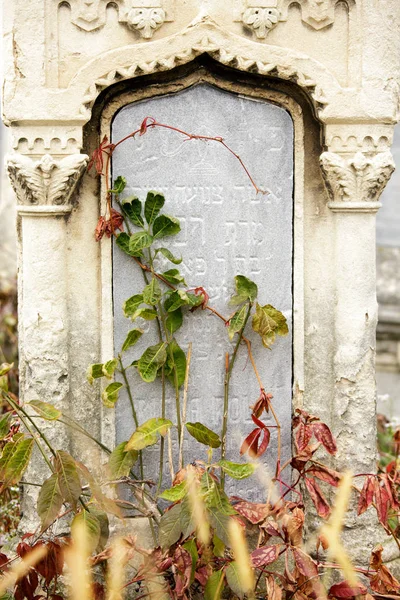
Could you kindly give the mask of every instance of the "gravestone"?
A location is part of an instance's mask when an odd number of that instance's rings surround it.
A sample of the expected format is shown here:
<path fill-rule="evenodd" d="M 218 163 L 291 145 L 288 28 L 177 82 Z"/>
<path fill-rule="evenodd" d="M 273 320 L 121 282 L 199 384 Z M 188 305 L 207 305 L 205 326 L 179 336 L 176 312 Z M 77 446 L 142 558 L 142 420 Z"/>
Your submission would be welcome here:
<path fill-rule="evenodd" d="M 163 211 L 180 219 L 182 230 L 177 236 L 163 239 L 159 246 L 165 246 L 184 260 L 179 267 L 190 289 L 203 285 L 210 297 L 209 304 L 227 317 L 233 311 L 227 304 L 234 291 L 234 275 L 243 274 L 258 283 L 260 304 L 273 304 L 287 316 L 290 332 L 287 337 L 278 339 L 271 352 L 264 347 L 249 323 L 246 335 L 252 340 L 255 359 L 267 392 L 272 392 L 274 405 L 283 428 L 283 462 L 290 456 L 292 397 L 292 325 L 293 125 L 288 112 L 272 103 L 251 100 L 207 85 L 200 85 L 179 93 L 128 104 L 115 116 L 112 126 L 112 142 L 116 142 L 137 128 L 146 116 L 193 133 L 222 137 L 241 157 L 259 186 L 269 191 L 268 195 L 257 194 L 237 160 L 216 142 L 188 141 L 177 133 L 162 129 L 149 130 L 146 135 L 122 144 L 113 155 L 112 176 L 124 175 L 129 183 L 122 196 L 136 195 L 144 201 L 149 189 L 164 193 L 166 201 Z M 176 333 L 177 342 L 186 352 L 189 341 L 193 342 L 188 401 L 187 421 L 199 421 L 220 434 L 223 408 L 225 353 L 234 350 L 223 324 L 216 316 L 200 309 L 185 316 L 183 328 Z M 259 396 L 259 387 L 247 356 L 246 347 L 242 347 L 232 376 L 229 414 L 227 458 L 238 462 L 240 442 L 253 428 L 249 408 Z M 115 247 L 113 254 L 113 278 L 115 351 L 118 352 L 132 324 L 122 313 L 123 301 L 141 291 L 144 285 L 142 273 L 131 258 Z M 131 368 L 131 386 L 140 424 L 153 416 L 161 416 L 161 387 L 159 382 L 146 385 Z M 135 429 L 127 396 L 123 393 L 117 406 L 116 435 L 118 443 L 128 439 Z M 148 345 L 158 343 L 155 322 L 144 322 L 140 324 L 146 333 L 125 359 L 126 364 L 139 357 Z M 251 485 L 246 480 L 228 484 L 228 490 L 254 499 L 262 497 L 262 483 L 251 477 Z M 206 449 L 186 434 L 184 449 L 185 462 L 206 458 Z M 158 470 L 158 445 L 144 451 L 145 475 L 154 479 Z M 276 462 L 277 442 L 276 430 L 272 430 L 271 444 L 262 461 L 272 469 Z M 176 424 L 175 399 L 172 387 L 167 383 L 167 416 Z M 165 465 L 164 485 L 170 486 L 169 470 Z M 172 268 L 172 264 L 159 262 L 161 268 Z M 176 433 L 174 433 L 174 451 L 176 460 Z M 265 422 L 276 424 L 269 416 Z"/>

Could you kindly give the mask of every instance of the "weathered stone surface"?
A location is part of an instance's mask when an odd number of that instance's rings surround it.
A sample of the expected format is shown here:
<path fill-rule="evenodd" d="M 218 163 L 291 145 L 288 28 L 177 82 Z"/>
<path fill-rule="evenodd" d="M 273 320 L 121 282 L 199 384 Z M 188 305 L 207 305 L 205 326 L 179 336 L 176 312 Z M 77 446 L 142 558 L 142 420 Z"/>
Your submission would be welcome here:
<path fill-rule="evenodd" d="M 180 269 L 190 289 L 203 285 L 210 296 L 210 304 L 227 317 L 234 309 L 227 304 L 234 291 L 234 276 L 241 273 L 258 283 L 260 304 L 272 304 L 285 313 L 292 331 L 292 298 L 293 126 L 289 115 L 282 109 L 271 104 L 253 101 L 206 86 L 198 86 L 177 95 L 129 105 L 118 113 L 113 123 L 112 138 L 114 143 L 136 128 L 147 114 L 160 122 L 175 125 L 186 131 L 223 137 L 251 168 L 251 173 L 259 186 L 270 191 L 269 195 L 257 195 L 237 160 L 216 142 L 188 141 L 174 132 L 162 130 L 149 131 L 142 140 L 124 144 L 113 156 L 113 174 L 126 176 L 128 183 L 124 196 L 135 194 L 144 200 L 149 189 L 162 191 L 166 198 L 165 212 L 180 218 L 182 230 L 178 236 L 161 240 L 158 246 L 166 246 L 183 259 Z M 221 429 L 223 406 L 225 353 L 234 349 L 223 323 L 209 313 L 200 310 L 186 316 L 182 330 L 177 333 L 177 341 L 186 351 L 190 340 L 193 344 L 187 421 L 201 421 L 218 433 Z M 247 334 L 254 342 L 254 355 L 267 390 L 274 394 L 274 403 L 283 428 L 283 462 L 289 457 L 291 432 L 292 334 L 277 341 L 271 352 L 263 348 L 249 324 Z M 249 407 L 259 396 L 259 387 L 243 346 L 232 380 L 229 419 L 228 458 L 239 461 L 239 447 L 244 435 L 253 429 Z M 143 289 L 143 275 L 130 258 L 115 248 L 113 261 L 115 332 L 115 350 L 119 350 L 131 326 L 131 322 L 122 315 L 123 300 Z M 131 381 L 140 422 L 161 414 L 160 385 L 144 384 L 135 372 Z M 125 396 L 117 408 L 117 442 L 128 439 L 134 428 L 128 400 Z M 154 323 L 144 328 L 151 330 L 129 355 L 129 361 L 140 356 L 146 347 L 159 341 Z M 205 459 L 205 449 L 186 434 L 185 460 Z M 176 423 L 173 390 L 168 383 L 168 416 Z M 146 462 L 147 475 L 152 475 L 157 468 L 158 448 L 148 454 L 155 457 Z M 276 435 L 274 431 L 268 464 L 272 468 L 276 460 Z M 249 483 L 242 482 L 234 488 L 240 494 L 249 488 Z"/>

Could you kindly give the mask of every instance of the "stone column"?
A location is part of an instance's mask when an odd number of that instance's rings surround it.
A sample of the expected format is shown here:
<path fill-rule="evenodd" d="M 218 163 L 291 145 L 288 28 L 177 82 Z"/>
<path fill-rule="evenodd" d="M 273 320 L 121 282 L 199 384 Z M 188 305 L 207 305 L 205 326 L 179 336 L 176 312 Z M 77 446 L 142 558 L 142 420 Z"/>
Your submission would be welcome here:
<path fill-rule="evenodd" d="M 73 207 L 72 200 L 73 194 L 87 163 L 87 155 L 73 154 L 56 161 L 49 155 L 44 155 L 38 163 L 23 155 L 15 154 L 8 157 L 7 166 L 10 179 L 18 199 L 19 259 L 19 332 L 20 362 L 20 395 L 23 402 L 35 399 L 50 402 L 63 411 L 68 405 L 69 381 L 68 328 L 68 303 L 67 242 L 67 218 Z M 57 448 L 68 448 L 68 435 L 64 428 L 53 423 L 40 424 Z M 24 498 L 25 527 L 30 520 L 34 521 L 35 498 L 31 491 Z M 43 460 L 32 461 L 28 479 L 41 480 L 39 473 Z"/>
<path fill-rule="evenodd" d="M 335 463 L 337 470 L 350 470 L 354 473 L 376 473 L 377 450 L 376 425 L 375 342 L 377 319 L 376 278 L 375 266 L 376 246 L 375 230 L 376 213 L 381 205 L 379 198 L 394 169 L 392 154 L 387 149 L 377 153 L 359 151 L 351 153 L 324 152 L 319 158 L 330 198 L 328 205 L 333 214 L 335 233 L 335 271 L 332 275 L 335 279 L 335 340 L 334 369 L 335 377 L 334 402 L 331 408 L 333 430 L 338 440 L 338 453 Z M 373 524 L 377 517 L 368 511 L 360 521 L 350 515 L 347 532 L 349 547 L 356 548 L 361 560 L 366 560 L 365 550 L 370 549 L 376 542 L 373 532 Z"/>

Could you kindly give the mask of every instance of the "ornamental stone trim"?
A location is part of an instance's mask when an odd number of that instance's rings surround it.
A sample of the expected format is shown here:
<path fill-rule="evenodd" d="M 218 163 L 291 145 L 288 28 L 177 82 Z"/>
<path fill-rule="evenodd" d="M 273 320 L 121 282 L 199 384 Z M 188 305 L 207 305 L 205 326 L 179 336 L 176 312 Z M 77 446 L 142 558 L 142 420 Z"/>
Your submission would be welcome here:
<path fill-rule="evenodd" d="M 395 168 L 391 151 L 386 151 L 377 154 L 371 158 L 367 157 L 364 153 L 358 152 L 351 158 L 347 159 L 333 152 L 324 152 L 320 158 L 321 167 L 331 200 L 327 205 L 334 211 L 376 212 L 381 206 L 379 199 Z"/>
<path fill-rule="evenodd" d="M 60 160 L 56 160 L 49 154 L 44 155 L 39 161 L 34 161 L 29 157 L 19 154 L 8 155 L 6 161 L 8 174 L 18 200 L 20 213 L 29 213 L 33 212 L 39 214 L 65 214 L 71 211 L 72 206 L 70 202 L 88 162 L 88 156 L 83 154 L 73 154 L 65 157 Z"/>

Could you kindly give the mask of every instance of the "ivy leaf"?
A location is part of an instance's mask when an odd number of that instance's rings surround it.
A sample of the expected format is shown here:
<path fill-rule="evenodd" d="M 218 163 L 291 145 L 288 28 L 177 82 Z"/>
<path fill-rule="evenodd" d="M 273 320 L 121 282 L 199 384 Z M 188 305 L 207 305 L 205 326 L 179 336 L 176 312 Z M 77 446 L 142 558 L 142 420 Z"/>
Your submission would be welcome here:
<path fill-rule="evenodd" d="M 125 447 L 125 451 L 134 450 L 141 450 L 147 447 L 155 444 L 158 440 L 158 435 L 165 436 L 167 432 L 172 426 L 172 422 L 167 419 L 161 418 L 153 418 L 148 420 L 137 428 L 126 445 Z"/>
<path fill-rule="evenodd" d="M 210 447 L 215 448 L 220 447 L 221 443 L 220 437 L 214 432 L 201 423 L 197 422 L 195 423 L 186 423 L 186 427 L 190 435 L 195 438 L 198 442 Z"/>
<path fill-rule="evenodd" d="M 161 547 L 165 549 L 170 547 L 177 542 L 182 534 L 181 518 L 182 504 L 176 504 L 169 510 L 162 515 L 159 525 L 159 542 Z"/>
<path fill-rule="evenodd" d="M 139 227 L 143 227 L 144 223 L 143 219 L 141 215 L 142 211 L 142 205 L 140 200 L 135 196 L 131 196 L 123 200 L 122 205 L 123 210 L 128 217 L 133 223 Z"/>
<path fill-rule="evenodd" d="M 153 236 L 155 240 L 161 238 L 169 236 L 175 235 L 181 231 L 179 220 L 173 217 L 165 215 L 159 215 L 155 220 L 153 224 Z"/>
<path fill-rule="evenodd" d="M 282 313 L 270 305 L 260 306 L 257 302 L 256 311 L 253 317 L 252 324 L 253 330 L 261 336 L 263 345 L 267 348 L 275 341 L 276 335 L 284 336 L 288 334 L 288 328 L 286 319 Z"/>
<path fill-rule="evenodd" d="M 133 315 L 143 302 L 143 295 L 141 294 L 137 294 L 132 296 L 124 302 L 123 307 L 123 311 L 125 316 L 129 318 Z"/>
<path fill-rule="evenodd" d="M 178 269 L 171 269 L 162 273 L 163 278 L 173 285 L 177 285 L 181 284 L 183 285 L 187 285 L 185 281 L 183 276 L 180 273 Z"/>
<path fill-rule="evenodd" d="M 104 405 L 108 408 L 114 408 L 114 406 L 118 400 L 118 395 L 120 390 L 123 386 L 123 384 L 119 382 L 113 382 L 106 387 L 103 391 L 101 397 Z"/>
<path fill-rule="evenodd" d="M 10 428 L 11 421 L 13 417 L 12 413 L 11 412 L 7 412 L 1 417 L 0 422 L 0 440 L 1 440 L 8 435 Z"/>
<path fill-rule="evenodd" d="M 186 496 L 187 492 L 187 485 L 186 480 L 162 492 L 158 497 L 163 499 L 174 503 L 181 500 Z"/>
<path fill-rule="evenodd" d="M 256 284 L 246 277 L 242 275 L 237 275 L 235 278 L 235 282 L 237 295 L 233 296 L 230 302 L 231 305 L 237 305 L 248 300 L 252 303 L 257 298 L 258 292 L 258 288 Z"/>
<path fill-rule="evenodd" d="M 42 531 L 48 527 L 57 517 L 61 509 L 63 502 L 63 498 L 60 489 L 58 479 L 58 474 L 54 472 L 42 485 L 38 496 L 37 505 L 37 511 L 41 521 L 41 527 Z"/>
<path fill-rule="evenodd" d="M 28 401 L 27 405 L 31 406 L 41 418 L 50 421 L 58 420 L 62 416 L 62 412 L 57 409 L 51 404 L 38 400 L 33 400 L 29 402 Z"/>
<path fill-rule="evenodd" d="M 165 362 L 167 357 L 166 348 L 167 345 L 164 341 L 156 345 L 148 347 L 142 355 L 138 362 L 137 368 L 140 375 L 145 382 L 153 382 L 156 378 L 158 370 Z"/>
<path fill-rule="evenodd" d="M 163 194 L 153 191 L 149 191 L 146 198 L 144 212 L 147 223 L 150 225 L 153 223 L 165 202 L 165 198 Z"/>
<path fill-rule="evenodd" d="M 171 384 L 175 387 L 175 381 L 178 388 L 182 386 L 185 380 L 186 368 L 186 356 L 184 352 L 174 338 L 168 345 L 167 358 L 165 366 L 165 370 L 167 377 Z"/>
<path fill-rule="evenodd" d="M 128 334 L 122 346 L 122 351 L 126 351 L 130 348 L 135 345 L 142 335 L 143 334 L 143 330 L 139 329 L 132 329 Z"/>
<path fill-rule="evenodd" d="M 169 333 L 173 334 L 182 326 L 183 320 L 183 314 L 181 308 L 178 308 L 178 309 L 172 312 L 168 313 L 168 315 L 166 319 L 166 328 L 169 332 Z"/>
<path fill-rule="evenodd" d="M 222 593 L 224 589 L 223 583 L 224 575 L 224 570 L 222 569 L 219 571 L 213 572 L 208 579 L 204 591 L 204 600 L 220 600 Z"/>
<path fill-rule="evenodd" d="M 165 257 L 171 262 L 176 265 L 178 265 L 182 263 L 182 258 L 176 258 L 167 248 L 161 247 L 163 248 L 159 248 L 156 250 L 156 254 L 160 253 Z"/>
<path fill-rule="evenodd" d="M 221 460 L 217 463 L 225 473 L 232 478 L 239 480 L 244 479 L 250 476 L 256 471 L 257 465 L 249 463 L 236 463 L 229 461 L 225 460 Z"/>
<path fill-rule="evenodd" d="M 113 376 L 118 363 L 117 359 L 114 359 L 110 360 L 105 363 L 104 364 L 102 368 L 103 374 L 106 378 L 111 379 L 112 379 Z"/>
<path fill-rule="evenodd" d="M 148 233 L 144 231 L 140 231 L 130 236 L 129 247 L 129 252 L 134 256 L 140 256 L 143 249 L 150 247 L 153 242 L 153 238 Z"/>
<path fill-rule="evenodd" d="M 113 186 L 111 190 L 109 190 L 111 193 L 120 194 L 123 192 L 126 186 L 126 178 L 122 176 L 118 176 L 113 183 Z"/>
<path fill-rule="evenodd" d="M 246 320 L 246 316 L 248 311 L 248 307 L 247 302 L 236 312 L 230 320 L 228 331 L 228 335 L 230 340 L 232 340 L 235 334 L 241 330 L 245 324 Z"/>
<path fill-rule="evenodd" d="M 16 442 L 9 442 L 4 446 L 2 455 L 0 459 L 0 482 L 1 480 L 0 492 L 2 491 L 11 485 L 18 483 L 29 464 L 33 448 L 34 442 L 33 438 L 26 438 Z"/>
<path fill-rule="evenodd" d="M 92 385 L 94 381 L 94 379 L 100 378 L 104 376 L 103 369 L 103 364 L 101 363 L 97 363 L 89 366 L 87 372 L 87 378 L 88 382 Z"/>
<path fill-rule="evenodd" d="M 63 500 L 67 502 L 75 509 L 78 500 L 82 490 L 79 476 L 75 461 L 68 453 L 62 450 L 56 451 L 56 456 L 54 460 L 54 465 L 58 475 L 58 479 L 61 495 L 62 493 Z"/>
<path fill-rule="evenodd" d="M 136 450 L 132 450 L 126 451 L 125 449 L 128 442 L 123 442 L 117 446 L 110 455 L 108 464 L 112 477 L 116 479 L 120 479 L 121 477 L 125 477 L 129 475 L 130 471 L 136 462 L 138 458 L 138 453 Z"/>
<path fill-rule="evenodd" d="M 71 535 L 73 542 L 77 537 L 77 529 L 80 527 L 84 528 L 89 552 L 91 553 L 96 550 L 99 544 L 101 532 L 101 528 L 99 520 L 95 515 L 90 512 L 83 510 L 75 516 L 71 524 Z"/>
<path fill-rule="evenodd" d="M 153 306 L 157 305 L 160 300 L 161 296 L 161 289 L 157 280 L 154 276 L 151 281 L 143 290 L 143 299 L 144 303 Z"/>

